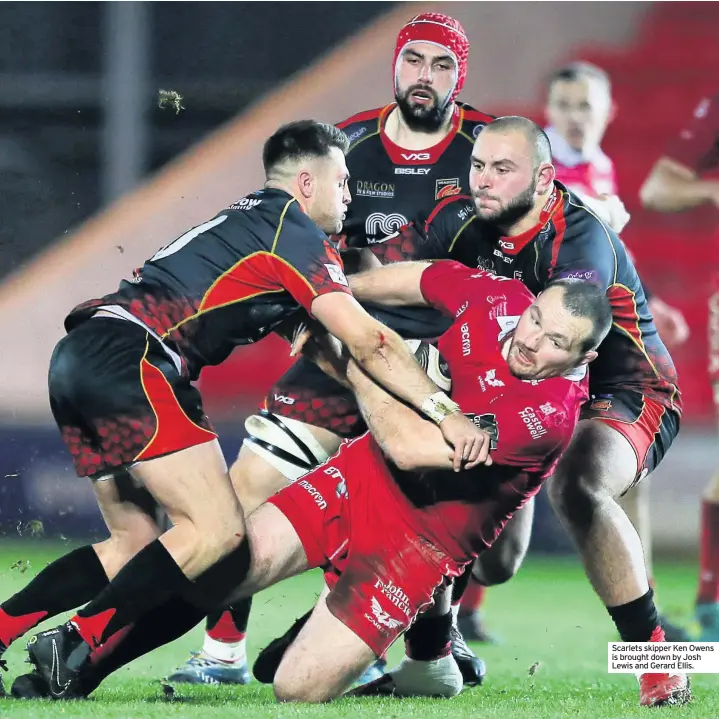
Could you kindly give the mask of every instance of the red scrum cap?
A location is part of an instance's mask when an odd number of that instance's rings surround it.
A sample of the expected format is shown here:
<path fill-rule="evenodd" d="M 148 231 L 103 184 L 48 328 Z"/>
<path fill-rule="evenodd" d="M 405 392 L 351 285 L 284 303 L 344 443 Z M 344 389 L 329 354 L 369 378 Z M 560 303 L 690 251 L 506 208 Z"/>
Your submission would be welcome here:
<path fill-rule="evenodd" d="M 429 12 L 414 17 L 402 28 L 398 36 L 394 56 L 394 74 L 395 92 L 397 88 L 397 81 L 400 58 L 407 45 L 413 42 L 421 42 L 434 44 L 442 48 L 454 59 L 456 70 L 455 83 L 446 100 L 445 105 L 455 100 L 463 87 L 466 76 L 469 51 L 469 41 L 463 28 L 457 20 L 444 14 Z"/>

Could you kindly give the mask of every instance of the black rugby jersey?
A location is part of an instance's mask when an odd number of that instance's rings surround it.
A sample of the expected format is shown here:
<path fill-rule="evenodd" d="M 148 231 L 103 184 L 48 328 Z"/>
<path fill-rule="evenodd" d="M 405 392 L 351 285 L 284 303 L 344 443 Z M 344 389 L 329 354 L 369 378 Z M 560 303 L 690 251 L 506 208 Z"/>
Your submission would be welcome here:
<path fill-rule="evenodd" d="M 624 244 L 618 236 L 604 224 L 559 182 L 555 182 L 555 190 L 545 205 L 539 224 L 519 236 L 505 237 L 494 227 L 476 218 L 472 198 L 460 196 L 440 202 L 425 222 L 415 222 L 401 230 L 407 241 L 423 247 L 426 258 L 448 258 L 502 276 L 521 280 L 533 293 L 538 294 L 556 279 L 570 277 L 596 282 L 605 288 L 613 310 L 613 325 L 599 349 L 599 355 L 590 368 L 590 390 L 592 394 L 605 394 L 621 389 L 638 392 L 677 412 L 682 411 L 675 366 L 654 325 L 640 280 Z M 498 290 L 496 302 L 503 302 Z"/>
<path fill-rule="evenodd" d="M 84 303 L 74 308 L 64 322 L 68 331 L 103 306 L 120 306 L 173 346 L 185 360 L 190 379 L 196 379 L 203 366 L 222 363 L 236 346 L 260 340 L 302 308 L 309 311 L 314 297 L 330 292 L 350 292 L 339 255 L 322 230 L 307 216 L 294 198 L 283 190 L 265 189 L 244 197 L 211 220 L 192 229 L 161 249 L 138 270 L 132 280 L 123 280 L 117 292 Z"/>
<path fill-rule="evenodd" d="M 471 150 L 478 132 L 494 118 L 463 103 L 456 103 L 450 132 L 439 144 L 421 151 L 407 150 L 395 144 L 384 132 L 385 123 L 395 104 L 357 114 L 338 124 L 351 140 L 346 160 L 349 171 L 352 200 L 343 229 L 348 247 L 370 247 L 383 263 L 416 258 L 413 246 L 385 240 L 423 212 L 429 213 L 439 200 L 468 192 Z"/>

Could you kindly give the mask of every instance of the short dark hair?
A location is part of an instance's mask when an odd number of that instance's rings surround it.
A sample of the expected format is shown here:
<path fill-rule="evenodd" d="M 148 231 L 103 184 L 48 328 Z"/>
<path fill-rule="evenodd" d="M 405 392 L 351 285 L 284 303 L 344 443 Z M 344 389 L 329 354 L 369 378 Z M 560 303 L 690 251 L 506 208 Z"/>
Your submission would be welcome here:
<path fill-rule="evenodd" d="M 554 287 L 559 287 L 563 289 L 563 306 L 572 316 L 588 318 L 592 322 L 593 330 L 584 340 L 581 347 L 583 353 L 592 350 L 596 350 L 611 329 L 613 317 L 610 303 L 603 288 L 596 283 L 575 278 L 562 278 L 551 283 L 547 289 Z"/>
<path fill-rule="evenodd" d="M 521 132 L 534 149 L 534 162 L 535 170 L 541 163 L 552 163 L 552 155 L 551 144 L 548 137 L 542 128 L 536 123 L 526 117 L 518 116 L 504 116 L 495 119 L 484 127 L 480 133 L 488 131 L 504 132 L 515 131 Z"/>
<path fill-rule="evenodd" d="M 319 157 L 327 157 L 332 147 L 336 147 L 346 154 L 349 147 L 349 140 L 344 132 L 332 125 L 311 120 L 302 120 L 283 125 L 265 142 L 263 149 L 263 165 L 267 176 L 277 165 L 287 161 L 295 161 L 306 158 Z"/>
<path fill-rule="evenodd" d="M 593 79 L 598 81 L 605 85 L 609 94 L 611 94 L 611 81 L 609 75 L 601 68 L 593 64 L 581 61 L 577 61 L 561 67 L 554 71 L 548 78 L 547 87 L 549 89 L 558 81 L 573 82 L 585 78 Z"/>

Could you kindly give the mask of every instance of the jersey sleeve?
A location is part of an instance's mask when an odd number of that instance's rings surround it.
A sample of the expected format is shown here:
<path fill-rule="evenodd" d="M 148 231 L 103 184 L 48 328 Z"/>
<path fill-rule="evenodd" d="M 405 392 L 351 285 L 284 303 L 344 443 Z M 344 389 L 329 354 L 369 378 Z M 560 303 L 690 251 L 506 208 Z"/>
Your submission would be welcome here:
<path fill-rule="evenodd" d="M 574 278 L 596 283 L 606 290 L 617 281 L 618 260 L 614 242 L 620 242 L 610 229 L 588 212 L 584 212 L 584 217 L 573 222 L 564 229 L 557 229 L 555 238 L 542 249 L 539 263 L 545 267 L 544 275 L 547 279 L 547 284 L 554 280 L 565 278 Z"/>
<path fill-rule="evenodd" d="M 487 297 L 503 293 L 503 300 L 514 310 L 521 307 L 519 315 L 534 298 L 531 293 L 520 281 L 471 268 L 452 260 L 436 261 L 423 272 L 420 281 L 420 291 L 427 302 L 449 316 L 456 317 L 469 306 L 470 301 L 486 301 Z"/>
<path fill-rule="evenodd" d="M 279 289 L 284 289 L 290 293 L 295 300 L 309 312 L 313 300 L 318 296 L 332 292 L 351 293 L 339 253 L 317 226 L 298 208 L 291 217 L 288 211 L 271 254 L 275 281 Z"/>
<path fill-rule="evenodd" d="M 670 158 L 699 174 L 715 169 L 719 166 L 719 93 L 713 98 L 703 98 L 695 110 L 691 120 L 674 139 L 667 148 L 666 155 Z"/>

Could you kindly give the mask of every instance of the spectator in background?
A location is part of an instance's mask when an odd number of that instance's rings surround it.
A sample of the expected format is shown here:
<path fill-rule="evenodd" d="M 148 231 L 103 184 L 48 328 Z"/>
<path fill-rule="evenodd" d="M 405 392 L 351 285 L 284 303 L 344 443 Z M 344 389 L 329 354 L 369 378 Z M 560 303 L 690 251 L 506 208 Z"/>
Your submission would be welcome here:
<path fill-rule="evenodd" d="M 640 198 L 645 208 L 665 213 L 685 211 L 701 205 L 709 204 L 719 207 L 719 180 L 703 178 L 706 172 L 719 169 L 719 95 L 703 98 L 695 110 L 691 121 L 671 142 L 664 155 L 657 160 L 640 191 Z M 700 641 L 719 641 L 719 470 L 710 481 L 703 495 L 701 514 L 700 578 L 696 602 L 696 617 L 701 628 Z M 716 271 L 713 280 L 714 290 L 709 299 L 709 371 L 715 405 L 719 407 L 719 284 Z"/>

